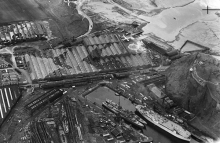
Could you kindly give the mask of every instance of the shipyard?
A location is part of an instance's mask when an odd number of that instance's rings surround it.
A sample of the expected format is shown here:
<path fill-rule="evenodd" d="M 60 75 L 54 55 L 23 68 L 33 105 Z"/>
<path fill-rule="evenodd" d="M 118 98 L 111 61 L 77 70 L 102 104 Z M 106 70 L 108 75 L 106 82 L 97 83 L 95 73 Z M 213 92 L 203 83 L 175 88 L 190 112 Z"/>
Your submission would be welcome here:
<path fill-rule="evenodd" d="M 208 0 L 190 0 L 174 2 L 170 0 L 160 1 L 155 0 L 138 2 L 133 0 L 26 0 L 13 2 L 12 0 L 2 0 L 0 7 L 0 128 L 0 143 L 217 143 L 220 137 L 220 128 L 219 71 L 219 45 L 214 45 L 220 42 L 215 27 L 220 18 L 218 12 L 208 12 L 208 6 L 215 8 L 213 3 Z M 199 25 L 200 29 L 195 28 L 194 24 Z M 199 10 L 202 15 L 197 15 Z M 213 28 L 207 28 L 210 24 Z M 185 17 L 187 21 L 182 21 Z M 204 22 L 206 27 L 204 31 Z M 207 5 L 207 9 L 203 8 Z"/>

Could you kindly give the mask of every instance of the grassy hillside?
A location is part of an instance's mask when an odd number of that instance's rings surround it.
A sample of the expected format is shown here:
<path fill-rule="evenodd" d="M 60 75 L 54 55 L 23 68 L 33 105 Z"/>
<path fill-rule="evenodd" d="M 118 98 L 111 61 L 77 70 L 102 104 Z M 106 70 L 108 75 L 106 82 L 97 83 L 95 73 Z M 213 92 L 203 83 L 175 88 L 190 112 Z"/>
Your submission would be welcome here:
<path fill-rule="evenodd" d="M 166 90 L 167 94 L 182 107 L 197 115 L 198 118 L 191 123 L 201 130 L 209 134 L 215 138 L 220 137 L 220 110 L 219 106 L 220 100 L 220 86 L 216 84 L 220 81 L 220 62 L 211 56 L 201 53 L 197 53 L 182 58 L 172 64 L 170 68 L 166 72 L 167 77 Z M 192 67 L 195 60 L 203 63 L 196 66 L 197 75 L 206 81 L 207 81 L 204 87 L 199 84 L 192 76 L 190 69 Z"/>

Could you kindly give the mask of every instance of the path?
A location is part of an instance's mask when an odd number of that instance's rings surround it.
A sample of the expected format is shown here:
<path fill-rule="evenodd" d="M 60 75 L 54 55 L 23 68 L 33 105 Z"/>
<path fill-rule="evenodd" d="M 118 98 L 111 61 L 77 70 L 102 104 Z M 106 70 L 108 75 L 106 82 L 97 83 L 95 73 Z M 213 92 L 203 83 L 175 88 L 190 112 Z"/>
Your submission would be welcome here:
<path fill-rule="evenodd" d="M 206 80 L 202 78 L 198 75 L 197 70 L 195 66 L 200 64 L 199 63 L 197 60 L 196 60 L 193 65 L 192 70 L 191 68 L 192 76 L 197 82 L 198 83 L 202 86 L 204 87 L 206 83 L 209 83 L 215 86 L 217 86 L 220 84 L 218 82 L 216 83 L 209 81 Z M 219 103 L 219 101 L 218 97 L 217 97 L 214 95 L 212 93 L 208 85 L 207 87 L 209 92 L 212 98 L 218 103 Z"/>
<path fill-rule="evenodd" d="M 82 6 L 85 1 L 86 3 L 86 0 L 80 0 L 74 1 L 64 0 L 64 3 L 67 3 L 69 7 L 70 2 L 71 3 L 73 3 L 77 5 L 76 10 L 77 8 L 78 14 L 79 14 L 83 16 L 83 18 L 86 18 L 89 22 L 89 27 L 88 31 L 84 34 L 76 38 L 80 38 L 86 36 L 92 31 L 93 27 L 93 23 L 90 17 L 85 14 L 81 9 Z"/>
<path fill-rule="evenodd" d="M 127 9 L 116 3 L 111 0 L 106 0 L 113 5 L 118 7 L 126 12 L 130 15 L 138 18 L 146 22 L 149 22 L 151 18 L 148 17 L 143 15 L 138 15 L 133 12 L 132 11 Z"/>

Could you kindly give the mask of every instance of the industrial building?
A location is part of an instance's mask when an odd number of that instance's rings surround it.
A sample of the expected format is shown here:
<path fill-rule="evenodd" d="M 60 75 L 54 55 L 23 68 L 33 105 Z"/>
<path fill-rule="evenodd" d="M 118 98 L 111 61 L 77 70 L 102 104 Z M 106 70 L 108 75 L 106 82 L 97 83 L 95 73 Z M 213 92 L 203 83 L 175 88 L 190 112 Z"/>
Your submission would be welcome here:
<path fill-rule="evenodd" d="M 48 26 L 49 23 L 46 21 L 34 21 L 36 22 L 28 21 L 22 21 L 24 22 L 20 22 L 3 26 L 0 27 L 0 45 L 12 45 L 20 42 L 29 41 L 44 40 L 42 39 L 46 40 L 46 37 L 49 35 L 47 30 Z"/>
<path fill-rule="evenodd" d="M 7 86 L 1 86 L 0 89 L 0 127 L 3 122 L 4 122 L 6 118 L 9 114 L 13 107 L 16 103 L 17 101 L 20 97 L 21 96 L 18 85 L 9 85 Z"/>
<path fill-rule="evenodd" d="M 152 57 L 151 55 L 152 60 L 155 59 L 157 59 L 157 56 L 155 56 L 155 54 L 158 55 L 157 54 L 161 56 L 160 58 L 162 59 L 162 58 L 166 59 L 167 58 L 171 60 L 174 60 L 179 58 L 182 56 L 179 54 L 179 50 L 175 49 L 170 45 L 168 44 L 164 41 L 155 36 L 151 35 L 149 36 L 142 40 L 142 41 L 145 45 L 146 48 L 152 51 L 151 53 Z M 154 54 L 152 54 L 153 52 Z"/>
<path fill-rule="evenodd" d="M 118 35 L 114 34 L 105 34 L 107 35 L 92 36 L 88 36 L 82 39 L 83 43 L 79 45 L 66 48 L 53 49 L 49 49 L 43 52 L 35 51 L 28 52 L 23 55 L 18 55 L 25 60 L 26 66 L 32 80 L 42 80 L 46 78 L 62 77 L 70 75 L 86 74 L 91 73 L 96 73 L 102 71 L 107 71 L 111 70 L 112 71 L 121 69 L 126 68 L 147 67 L 151 67 L 152 63 L 150 59 L 146 53 L 142 53 L 136 54 L 130 53 L 124 45 Z"/>
<path fill-rule="evenodd" d="M 32 101 L 26 105 L 25 106 L 26 109 L 30 111 L 31 115 L 32 114 L 36 111 L 42 108 L 48 104 L 48 103 L 52 103 L 58 98 L 62 96 L 65 92 L 64 92 L 60 89 L 53 89 L 55 90 L 51 90 L 38 97 L 38 98 Z"/>

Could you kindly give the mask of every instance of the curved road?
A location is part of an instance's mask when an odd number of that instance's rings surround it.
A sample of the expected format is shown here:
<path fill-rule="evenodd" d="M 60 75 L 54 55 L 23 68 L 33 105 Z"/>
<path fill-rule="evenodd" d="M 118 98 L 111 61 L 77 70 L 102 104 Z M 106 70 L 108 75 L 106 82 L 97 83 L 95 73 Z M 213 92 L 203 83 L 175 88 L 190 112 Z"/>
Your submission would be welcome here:
<path fill-rule="evenodd" d="M 150 18 L 146 16 L 142 15 L 138 15 L 133 12 L 132 11 L 125 8 L 117 3 L 115 3 L 115 2 L 111 0 L 107 0 L 108 2 L 115 6 L 120 8 L 132 16 L 136 17 L 146 22 L 150 22 L 147 20 L 150 20 Z"/>
<path fill-rule="evenodd" d="M 82 6 L 84 2 L 88 1 L 86 0 L 77 0 L 76 2 L 74 1 L 64 0 L 64 3 L 68 3 L 66 4 L 70 5 L 68 4 L 73 3 L 77 5 L 77 10 L 79 14 L 83 16 L 83 18 L 86 18 L 89 22 L 89 27 L 88 31 L 84 34 L 76 38 L 80 38 L 85 36 L 89 34 L 91 31 L 93 27 L 93 23 L 90 17 L 85 14 L 81 9 Z M 106 0 L 113 5 L 118 7 L 122 9 L 131 15 L 140 19 L 144 21 L 146 21 L 145 19 L 148 17 L 144 16 L 143 16 L 135 14 L 131 11 L 114 2 L 111 0 Z M 145 38 L 144 36 L 142 39 Z"/>
<path fill-rule="evenodd" d="M 198 65 L 198 61 L 196 60 L 192 67 L 192 76 L 197 82 L 198 83 L 202 86 L 204 87 L 206 83 L 209 83 L 213 85 L 217 86 L 220 84 L 218 82 L 216 83 L 209 81 L 208 81 L 204 79 L 198 75 L 197 70 L 195 66 Z M 219 100 L 217 96 L 216 98 L 216 96 L 212 94 L 212 92 L 208 86 L 207 87 L 209 92 L 212 98 L 218 103 L 219 103 Z"/>
<path fill-rule="evenodd" d="M 86 3 L 86 0 L 78 0 L 75 2 L 76 1 L 72 1 L 64 0 L 64 3 L 68 3 L 68 5 L 71 3 L 73 3 L 77 5 L 77 7 L 76 7 L 79 14 L 83 16 L 83 18 L 86 18 L 89 22 L 89 27 L 88 31 L 84 34 L 76 38 L 80 38 L 85 36 L 89 34 L 91 31 L 93 27 L 93 23 L 90 17 L 85 14 L 81 9 L 82 6 L 85 1 Z"/>

